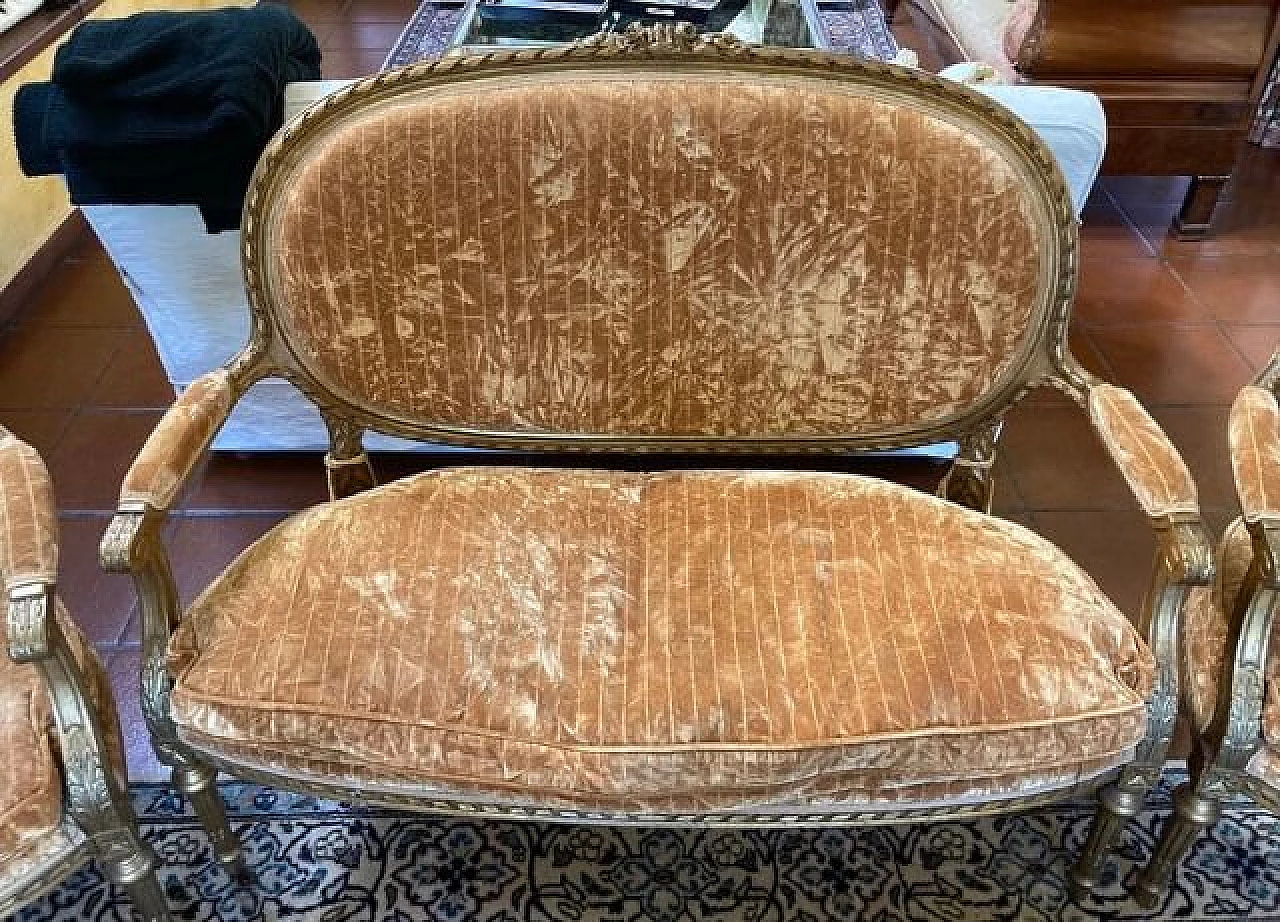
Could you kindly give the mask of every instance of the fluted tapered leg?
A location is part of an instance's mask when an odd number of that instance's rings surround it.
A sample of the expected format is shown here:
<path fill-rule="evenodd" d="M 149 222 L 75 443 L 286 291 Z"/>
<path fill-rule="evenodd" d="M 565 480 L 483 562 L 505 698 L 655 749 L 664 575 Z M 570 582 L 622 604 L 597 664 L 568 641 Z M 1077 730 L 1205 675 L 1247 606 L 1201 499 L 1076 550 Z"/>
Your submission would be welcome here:
<path fill-rule="evenodd" d="M 128 892 L 137 916 L 145 922 L 169 922 L 170 918 L 166 901 L 156 873 L 156 858 L 151 848 L 144 844 L 139 844 L 131 855 L 123 860 L 106 863 L 106 870 L 110 879 Z"/>
<path fill-rule="evenodd" d="M 1078 902 L 1084 900 L 1096 887 L 1099 874 L 1108 854 L 1118 840 L 1128 822 L 1141 811 L 1146 791 L 1131 787 L 1121 788 L 1113 783 L 1099 791 L 1098 800 L 1099 808 L 1087 840 L 1076 865 L 1072 869 L 1069 881 L 1070 896 Z"/>
<path fill-rule="evenodd" d="M 1220 805 L 1216 800 L 1199 795 L 1192 784 L 1183 784 L 1174 794 L 1174 813 L 1161 835 L 1151 859 L 1138 876 L 1133 894 L 1136 901 L 1145 908 L 1153 908 L 1159 903 L 1178 865 L 1192 844 L 1204 830 L 1215 823 L 1220 813 Z"/>
<path fill-rule="evenodd" d="M 224 805 L 214 784 L 216 772 L 211 766 L 201 764 L 190 767 L 184 766 L 174 769 L 173 778 L 176 787 L 188 796 L 211 841 L 217 859 L 233 877 L 243 880 L 249 877 L 241 843 L 230 827 L 226 817 Z"/>

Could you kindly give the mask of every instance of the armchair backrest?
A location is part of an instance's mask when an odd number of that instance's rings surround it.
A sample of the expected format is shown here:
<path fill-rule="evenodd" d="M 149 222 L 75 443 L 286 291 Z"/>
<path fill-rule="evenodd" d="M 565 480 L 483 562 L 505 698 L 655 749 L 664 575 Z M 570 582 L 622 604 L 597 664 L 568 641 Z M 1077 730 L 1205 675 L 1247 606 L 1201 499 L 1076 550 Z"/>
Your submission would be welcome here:
<path fill-rule="evenodd" d="M 289 376 L 330 413 L 369 428 L 444 442 L 554 448 L 841 450 L 922 444 L 974 430 L 1000 414 L 1030 383 L 1060 370 L 1074 282 L 1076 235 L 1070 199 L 1051 154 L 1017 118 L 965 88 L 918 73 L 814 53 L 756 50 L 670 34 L 606 39 L 566 50 L 449 59 L 368 80 L 301 115 L 267 149 L 251 186 L 244 227 L 244 263 L 256 329 L 251 353 L 268 371 Z"/>

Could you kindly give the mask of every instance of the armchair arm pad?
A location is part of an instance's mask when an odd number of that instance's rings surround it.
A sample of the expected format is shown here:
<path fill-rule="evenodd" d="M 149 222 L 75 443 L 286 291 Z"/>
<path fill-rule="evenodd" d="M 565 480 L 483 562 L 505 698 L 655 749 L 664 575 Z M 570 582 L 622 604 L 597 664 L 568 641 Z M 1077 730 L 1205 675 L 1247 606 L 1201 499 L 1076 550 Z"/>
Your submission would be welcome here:
<path fill-rule="evenodd" d="M 156 427 L 126 474 L 120 498 L 122 504 L 141 502 L 155 509 L 168 510 L 211 441 L 228 417 L 236 397 L 229 375 L 224 369 L 218 369 L 199 378 L 186 388 Z"/>
<path fill-rule="evenodd" d="M 56 579 L 58 557 L 56 509 L 51 482 L 45 466 L 35 450 L 0 427 L 0 583 L 9 586 L 29 582 L 53 583 Z"/>
<path fill-rule="evenodd" d="M 1132 394 L 1125 389 L 1098 383 L 1089 390 L 1088 411 L 1093 427 L 1145 513 L 1151 518 L 1164 518 L 1177 514 L 1198 515 L 1198 502 L 1195 484 L 1179 453 L 1160 428 Z"/>
<path fill-rule="evenodd" d="M 1228 428 L 1230 454 L 1239 502 L 1246 522 L 1254 522 L 1267 517 L 1280 517 L 1280 410 L 1273 392 L 1252 384 L 1243 388 L 1232 405 Z"/>

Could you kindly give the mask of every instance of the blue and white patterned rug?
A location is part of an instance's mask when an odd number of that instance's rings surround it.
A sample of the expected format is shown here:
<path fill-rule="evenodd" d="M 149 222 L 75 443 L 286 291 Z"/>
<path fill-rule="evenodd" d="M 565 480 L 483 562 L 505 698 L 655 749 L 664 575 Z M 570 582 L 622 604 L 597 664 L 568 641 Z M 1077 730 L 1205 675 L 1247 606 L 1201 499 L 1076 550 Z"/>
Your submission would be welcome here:
<path fill-rule="evenodd" d="M 208 842 L 192 814 L 163 786 L 140 786 L 133 797 L 146 835 L 163 859 L 162 881 L 177 919 L 403 922 L 426 920 L 521 922 L 564 920 L 571 922 L 816 922 L 829 919 L 904 922 L 975 920 L 1280 920 L 1280 823 L 1263 811 L 1237 803 L 1193 849 L 1160 912 L 1150 916 L 1123 896 L 1123 881 L 1152 848 L 1153 832 L 1169 813 L 1168 788 L 1153 797 L 1153 808 L 1132 826 L 1106 876 L 1103 899 L 1082 912 L 1066 896 L 1065 875 L 1088 827 L 1092 807 L 1084 802 L 980 821 L 862 830 L 762 831 L 664 831 L 454 820 L 336 804 L 248 784 L 232 783 L 222 786 L 233 826 L 245 841 L 257 880 L 254 887 L 236 887 L 212 862 Z M 128 902 L 89 866 L 51 895 L 17 915 L 19 922 L 87 920 L 130 922 Z"/>
<path fill-rule="evenodd" d="M 892 60 L 898 52 L 898 47 L 877 0 L 821 0 L 818 5 L 819 13 L 833 48 L 863 57 L 881 60 Z M 387 70 L 440 56 L 449 46 L 453 35 L 462 17 L 464 4 L 455 0 L 425 0 L 417 9 L 387 56 L 382 69 Z"/>

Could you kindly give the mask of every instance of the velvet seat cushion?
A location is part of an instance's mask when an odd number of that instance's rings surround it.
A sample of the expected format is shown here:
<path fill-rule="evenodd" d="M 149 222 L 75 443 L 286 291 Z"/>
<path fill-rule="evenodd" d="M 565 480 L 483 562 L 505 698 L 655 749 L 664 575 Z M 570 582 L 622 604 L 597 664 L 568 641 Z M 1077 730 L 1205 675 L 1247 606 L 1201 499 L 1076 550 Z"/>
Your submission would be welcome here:
<path fill-rule="evenodd" d="M 629 811 L 746 809 L 779 804 L 865 805 L 962 799 L 984 801 L 1064 786 L 1122 763 L 1144 734 L 1153 660 L 1126 618 L 1062 552 L 1025 529 L 896 485 L 839 474 L 760 472 L 643 473 L 477 468 L 430 472 L 294 515 L 250 547 L 194 602 L 171 641 L 172 715 L 184 739 L 236 762 L 306 776 L 331 775 L 375 788 L 405 785 L 504 802 Z"/>

